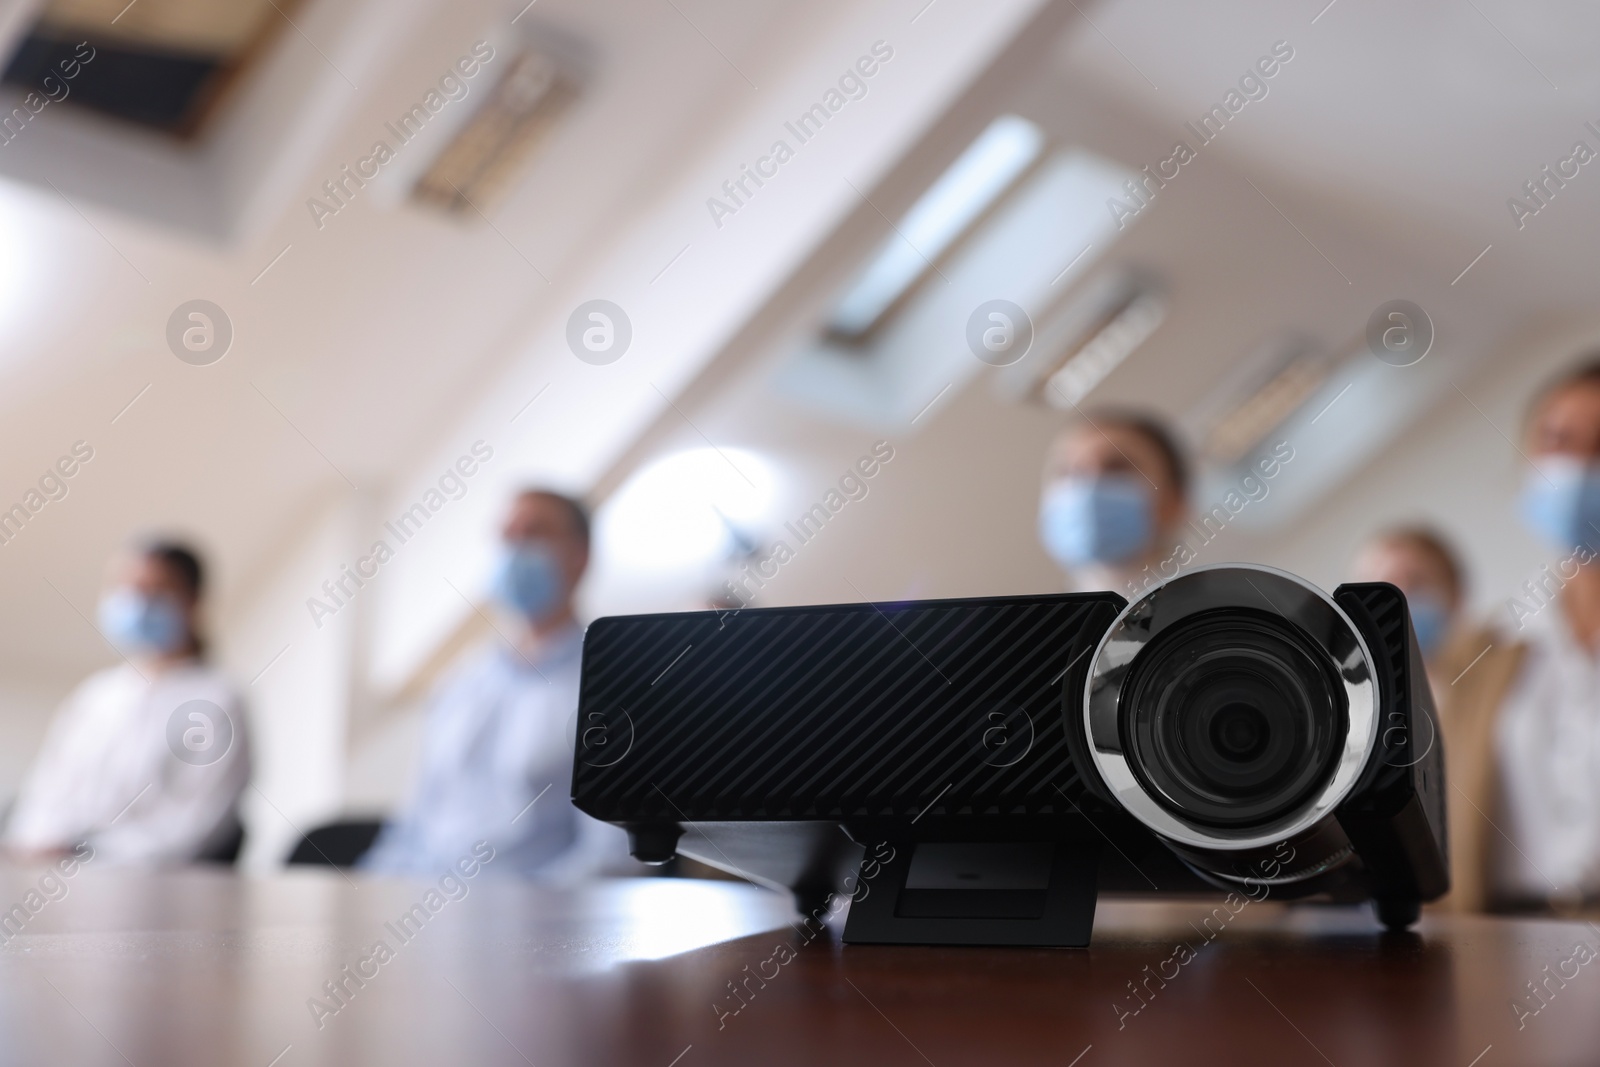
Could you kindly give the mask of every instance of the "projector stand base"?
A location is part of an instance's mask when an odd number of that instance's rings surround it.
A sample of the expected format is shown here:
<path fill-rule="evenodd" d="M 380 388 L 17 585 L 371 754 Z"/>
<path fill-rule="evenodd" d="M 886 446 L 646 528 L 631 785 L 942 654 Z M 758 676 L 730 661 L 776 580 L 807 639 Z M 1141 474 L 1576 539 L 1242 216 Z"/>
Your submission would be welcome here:
<path fill-rule="evenodd" d="M 1086 947 L 1090 940 L 1097 893 L 1097 848 L 1084 842 L 1003 842 L 961 843 L 892 841 L 893 858 L 879 864 L 875 877 L 859 877 L 843 937 L 845 943 L 1073 947 Z"/>

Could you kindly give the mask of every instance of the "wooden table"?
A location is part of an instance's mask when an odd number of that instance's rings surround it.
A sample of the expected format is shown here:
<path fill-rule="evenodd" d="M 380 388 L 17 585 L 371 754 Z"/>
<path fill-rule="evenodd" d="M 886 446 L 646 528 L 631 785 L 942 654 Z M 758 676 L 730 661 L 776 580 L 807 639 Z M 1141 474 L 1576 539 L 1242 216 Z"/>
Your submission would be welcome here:
<path fill-rule="evenodd" d="M 1575 962 L 1600 943 L 1600 932 L 1584 923 L 1428 917 L 1417 936 L 1381 937 L 1363 911 L 1250 905 L 1204 940 L 1205 905 L 1102 902 L 1091 950 L 846 947 L 822 937 L 802 946 L 785 900 L 749 886 L 667 879 L 614 883 L 579 895 L 474 879 L 461 899 L 427 898 L 427 883 L 379 882 L 313 870 L 257 880 L 220 873 L 131 874 L 90 867 L 41 888 L 39 870 L 0 870 L 0 908 L 23 903 L 25 918 L 0 947 L 0 1063 L 179 1065 L 513 1064 L 560 1065 L 852 1064 L 893 1065 L 1319 1064 L 1475 1067 L 1600 1063 L 1600 962 Z M 1549 991 L 1541 1009 L 1523 984 L 1545 977 Z M 326 996 L 324 982 L 345 980 L 343 1001 Z M 1144 981 L 1148 1001 L 1133 1000 L 1127 983 Z M 391 948 L 386 963 L 371 954 L 380 939 Z"/>

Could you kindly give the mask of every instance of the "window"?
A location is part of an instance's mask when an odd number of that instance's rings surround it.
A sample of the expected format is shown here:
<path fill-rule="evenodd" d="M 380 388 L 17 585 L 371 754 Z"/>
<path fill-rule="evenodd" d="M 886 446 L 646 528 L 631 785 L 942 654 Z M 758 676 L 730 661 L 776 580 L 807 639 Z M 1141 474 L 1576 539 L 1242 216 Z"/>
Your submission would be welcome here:
<path fill-rule="evenodd" d="M 1033 123 L 1011 114 L 995 119 L 909 209 L 836 306 L 827 327 L 831 334 L 852 340 L 867 335 L 886 313 L 930 271 L 933 265 L 1038 158 L 1044 145 L 1044 133 Z"/>

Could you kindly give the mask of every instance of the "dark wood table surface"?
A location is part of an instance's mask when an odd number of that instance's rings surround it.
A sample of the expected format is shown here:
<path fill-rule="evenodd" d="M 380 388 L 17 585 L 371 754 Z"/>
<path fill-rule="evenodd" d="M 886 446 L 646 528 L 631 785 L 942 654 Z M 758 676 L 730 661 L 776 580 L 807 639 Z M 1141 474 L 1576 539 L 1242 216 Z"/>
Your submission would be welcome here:
<path fill-rule="evenodd" d="M 1201 935 L 1208 904 L 1102 902 L 1090 950 L 843 946 L 828 937 L 805 942 L 785 899 L 746 885 L 674 879 L 619 881 L 578 894 L 475 879 L 429 899 L 430 884 L 372 880 L 313 870 L 260 879 L 201 871 L 146 876 L 88 867 L 57 883 L 30 869 L 0 869 L 0 904 L 12 918 L 0 935 L 0 1063 L 91 1065 L 525 1064 L 560 1065 L 854 1064 L 901 1065 L 1307 1064 L 1478 1067 L 1600 1063 L 1600 958 L 1600 931 L 1583 922 L 1428 916 L 1415 936 L 1381 936 L 1362 910 L 1253 904 Z M 325 983 L 343 980 L 346 993 L 330 998 Z M 417 905 L 425 918 L 394 925 Z M 1546 992 L 1536 1000 L 1525 983 L 1542 981 Z"/>

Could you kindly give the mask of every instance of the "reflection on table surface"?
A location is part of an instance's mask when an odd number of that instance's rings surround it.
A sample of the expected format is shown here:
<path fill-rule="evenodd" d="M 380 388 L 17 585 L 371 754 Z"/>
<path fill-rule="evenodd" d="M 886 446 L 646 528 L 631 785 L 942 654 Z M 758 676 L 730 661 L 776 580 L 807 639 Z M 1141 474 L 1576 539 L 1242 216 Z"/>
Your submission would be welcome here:
<path fill-rule="evenodd" d="M 425 1063 L 516 1064 L 905 1064 L 1082 1063 L 1279 1063 L 1496 1065 L 1593 1062 L 1600 1040 L 1600 968 L 1589 963 L 1600 932 L 1583 922 L 1427 917 L 1415 936 L 1382 936 L 1363 909 L 1248 905 L 1234 915 L 1215 903 L 1102 902 L 1091 950 L 842 946 L 831 936 L 809 940 L 784 898 L 750 886 L 671 879 L 618 880 L 579 893 L 484 881 L 457 886 L 363 879 L 315 870 L 259 880 L 201 871 L 153 875 L 86 869 L 58 882 L 22 868 L 0 870 L 0 1025 L 4 1062 L 127 1065 Z"/>

